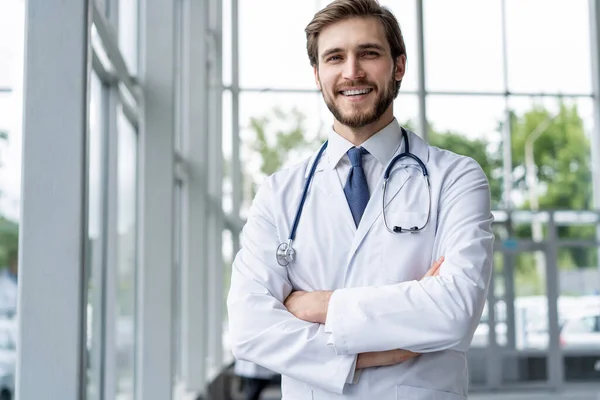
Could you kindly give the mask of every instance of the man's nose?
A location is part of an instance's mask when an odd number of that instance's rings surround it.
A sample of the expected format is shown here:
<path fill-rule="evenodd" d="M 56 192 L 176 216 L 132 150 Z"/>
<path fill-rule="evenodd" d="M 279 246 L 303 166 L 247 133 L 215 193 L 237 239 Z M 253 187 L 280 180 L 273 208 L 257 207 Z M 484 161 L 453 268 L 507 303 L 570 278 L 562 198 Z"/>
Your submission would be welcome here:
<path fill-rule="evenodd" d="M 344 65 L 343 78 L 350 80 L 355 80 L 359 79 L 364 78 L 365 74 L 363 69 L 358 58 L 354 57 L 349 57 Z"/>

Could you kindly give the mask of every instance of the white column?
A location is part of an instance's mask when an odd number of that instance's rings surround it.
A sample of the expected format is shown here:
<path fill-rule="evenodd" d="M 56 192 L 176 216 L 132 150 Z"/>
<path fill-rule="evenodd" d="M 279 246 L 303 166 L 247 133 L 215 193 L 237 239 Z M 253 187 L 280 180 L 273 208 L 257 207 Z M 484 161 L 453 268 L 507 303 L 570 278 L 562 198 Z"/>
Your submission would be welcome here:
<path fill-rule="evenodd" d="M 21 210 L 19 300 L 19 337 L 16 390 L 18 399 L 53 399 L 76 400 L 85 398 L 85 334 L 87 210 L 87 165 L 86 146 L 88 95 L 89 47 L 89 27 L 90 15 L 87 1 L 28 0 L 26 10 L 26 27 L 23 164 Z"/>
<path fill-rule="evenodd" d="M 174 176 L 173 166 L 174 152 L 174 0 L 140 0 L 140 54 L 139 79 L 144 92 L 139 137 L 139 250 L 138 256 L 136 342 L 136 400 L 169 400 L 172 396 L 172 266 L 173 259 L 172 240 Z"/>
<path fill-rule="evenodd" d="M 207 185 L 208 179 L 208 129 L 207 44 L 206 40 L 208 4 L 206 0 L 184 0 L 182 6 L 182 22 L 181 97 L 181 110 L 184 156 L 188 179 L 184 188 L 183 224 L 182 229 L 183 251 L 181 275 L 182 361 L 182 375 L 187 390 L 202 394 L 206 386 L 206 366 L 208 338 L 208 302 L 207 259 L 209 233 L 207 229 L 208 211 Z"/>
<path fill-rule="evenodd" d="M 222 206 L 222 166 L 223 162 L 222 147 L 222 37 L 222 6 L 220 0 L 210 0 L 208 43 L 208 80 L 209 84 L 208 121 L 209 125 L 208 132 L 208 153 L 209 173 L 208 179 L 209 197 L 209 209 L 207 229 L 209 233 L 208 242 L 208 278 L 209 286 L 208 290 L 209 302 L 208 306 L 209 312 L 208 318 L 209 328 L 208 340 L 209 344 L 209 379 L 213 378 L 221 371 L 223 358 L 222 335 L 224 309 L 223 278 L 222 234 L 224 227 L 224 222 Z"/>
<path fill-rule="evenodd" d="M 592 69 L 592 85 L 594 96 L 593 100 L 594 104 L 594 127 L 591 136 L 591 164 L 592 176 L 593 198 L 593 208 L 600 211 L 600 0 L 589 0 L 590 20 L 590 34 Z M 597 229 L 597 239 L 600 239 L 600 223 Z M 600 248 L 597 249 L 598 258 L 600 261 Z M 598 267 L 600 269 L 600 263 Z"/>

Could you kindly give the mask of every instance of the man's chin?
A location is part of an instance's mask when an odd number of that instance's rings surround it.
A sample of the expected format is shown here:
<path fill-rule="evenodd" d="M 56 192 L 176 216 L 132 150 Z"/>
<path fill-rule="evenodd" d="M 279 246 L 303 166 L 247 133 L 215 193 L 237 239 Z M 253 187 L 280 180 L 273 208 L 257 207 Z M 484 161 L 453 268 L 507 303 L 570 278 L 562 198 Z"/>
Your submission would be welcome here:
<path fill-rule="evenodd" d="M 342 124 L 352 128 L 361 128 L 374 122 L 374 120 L 370 115 L 369 118 L 368 118 L 361 116 L 358 116 L 354 117 L 347 117 L 343 118 L 340 122 Z"/>

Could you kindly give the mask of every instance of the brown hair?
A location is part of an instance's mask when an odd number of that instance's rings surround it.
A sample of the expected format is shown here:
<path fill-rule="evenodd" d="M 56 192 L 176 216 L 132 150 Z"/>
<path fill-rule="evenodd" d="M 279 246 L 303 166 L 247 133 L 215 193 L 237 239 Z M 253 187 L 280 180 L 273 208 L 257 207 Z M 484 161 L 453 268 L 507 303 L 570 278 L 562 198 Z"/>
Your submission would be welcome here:
<path fill-rule="evenodd" d="M 318 66 L 318 38 L 321 31 L 327 26 L 331 24 L 348 18 L 357 17 L 374 17 L 378 19 L 383 26 L 387 40 L 391 50 L 391 55 L 394 61 L 402 55 L 406 56 L 406 49 L 401 29 L 395 16 L 387 7 L 381 6 L 377 0 L 335 0 L 323 9 L 316 13 L 313 19 L 305 29 L 307 40 L 307 53 L 312 67 Z M 396 97 L 400 88 L 400 81 L 398 81 L 396 87 Z"/>

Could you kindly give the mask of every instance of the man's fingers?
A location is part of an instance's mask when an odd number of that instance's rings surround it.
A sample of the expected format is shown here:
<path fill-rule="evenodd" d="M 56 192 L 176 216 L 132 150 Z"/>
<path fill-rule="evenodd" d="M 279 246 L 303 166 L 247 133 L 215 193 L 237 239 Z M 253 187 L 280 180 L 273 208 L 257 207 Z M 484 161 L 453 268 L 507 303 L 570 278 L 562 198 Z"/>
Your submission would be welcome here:
<path fill-rule="evenodd" d="M 404 362 L 408 360 L 416 357 L 420 355 L 420 353 L 416 353 L 406 350 L 401 350 L 400 357 L 400 362 Z"/>
<path fill-rule="evenodd" d="M 444 259 L 443 255 L 437 260 L 436 260 L 432 266 L 423 277 L 422 279 L 427 278 L 425 277 L 438 276 L 439 274 L 439 270 L 444 260 Z"/>

